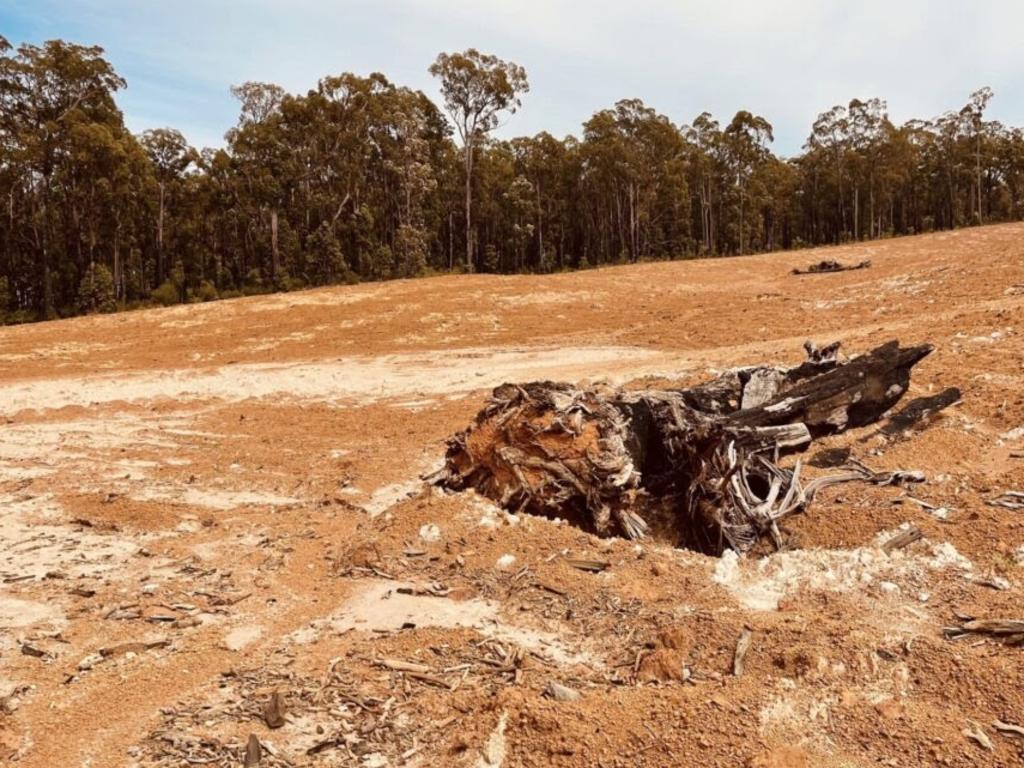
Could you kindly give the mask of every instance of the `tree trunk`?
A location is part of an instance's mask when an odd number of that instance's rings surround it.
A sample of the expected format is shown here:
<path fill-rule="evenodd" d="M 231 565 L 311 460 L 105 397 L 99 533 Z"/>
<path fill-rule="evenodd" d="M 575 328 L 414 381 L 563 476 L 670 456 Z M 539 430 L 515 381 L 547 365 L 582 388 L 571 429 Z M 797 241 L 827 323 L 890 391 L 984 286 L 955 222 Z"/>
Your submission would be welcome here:
<path fill-rule="evenodd" d="M 270 213 L 271 235 L 271 253 L 272 257 L 271 264 L 271 274 L 273 278 L 277 277 L 280 265 L 278 238 L 278 212 L 276 208 L 272 208 Z"/>
<path fill-rule="evenodd" d="M 859 186 L 856 186 L 854 190 L 854 215 L 853 213 L 854 241 L 860 241 L 859 232 L 860 213 L 859 208 Z"/>
<path fill-rule="evenodd" d="M 537 193 L 537 207 L 538 211 L 537 216 L 538 248 L 538 271 L 542 273 L 545 271 L 545 259 L 543 235 L 543 221 L 544 215 L 540 180 L 536 183 Z"/>
<path fill-rule="evenodd" d="M 158 249 L 157 247 L 156 281 L 158 285 L 163 282 L 165 272 L 164 253 L 164 226 L 165 204 L 165 184 L 161 181 L 159 184 L 159 200 L 157 230 Z"/>
<path fill-rule="evenodd" d="M 49 176 L 45 174 L 43 185 L 42 219 L 41 228 L 41 269 L 42 291 L 42 311 L 44 319 L 54 319 L 56 315 L 53 299 L 53 294 L 49 247 L 50 211 L 50 195 Z"/>
<path fill-rule="evenodd" d="M 977 197 L 977 220 L 978 224 L 983 224 L 982 205 L 982 175 L 980 154 L 981 146 L 981 135 L 979 131 L 976 142 L 976 175 Z"/>
<path fill-rule="evenodd" d="M 744 250 L 744 196 L 743 187 L 740 185 L 740 219 L 739 242 L 739 254 L 743 256 Z"/>
<path fill-rule="evenodd" d="M 473 141 L 467 137 L 465 144 L 465 227 L 466 249 L 466 268 L 471 274 L 474 270 L 473 259 L 473 236 L 471 216 L 472 189 L 471 182 L 473 159 Z"/>

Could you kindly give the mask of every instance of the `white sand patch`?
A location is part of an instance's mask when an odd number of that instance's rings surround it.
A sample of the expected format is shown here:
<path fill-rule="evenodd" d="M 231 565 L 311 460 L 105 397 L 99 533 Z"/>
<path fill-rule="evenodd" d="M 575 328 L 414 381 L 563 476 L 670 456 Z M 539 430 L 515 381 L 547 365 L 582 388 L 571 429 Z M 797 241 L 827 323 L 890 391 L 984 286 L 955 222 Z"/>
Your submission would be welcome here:
<path fill-rule="evenodd" d="M 758 560 L 743 559 L 730 550 L 724 553 L 715 566 L 712 580 L 726 587 L 738 602 L 748 610 L 767 611 L 777 610 L 780 600 L 800 592 L 844 592 L 862 590 L 880 595 L 894 595 L 902 593 L 920 595 L 929 571 L 953 569 L 969 574 L 973 565 L 949 543 L 925 543 L 887 554 L 877 546 L 893 534 L 889 532 L 880 535 L 876 546 L 845 550 L 799 550 L 777 553 Z"/>
<path fill-rule="evenodd" d="M 63 511 L 51 496 L 21 497 L 10 495 L 0 495 L 0 578 L 42 577 L 51 572 L 59 572 L 70 578 L 104 574 L 120 567 L 138 551 L 138 545 L 134 540 L 115 533 L 96 533 L 87 528 L 59 524 L 64 515 Z"/>
<path fill-rule="evenodd" d="M 50 623 L 59 622 L 62 618 L 62 614 L 55 606 L 34 601 L 28 601 L 7 596 L 0 592 L 0 631 L 22 628 L 45 622 Z"/>
<path fill-rule="evenodd" d="M 1 412 L 11 414 L 27 409 L 44 410 L 69 406 L 171 399 L 182 401 L 217 398 L 235 402 L 249 398 L 290 396 L 299 400 L 323 400 L 341 405 L 355 401 L 363 404 L 391 398 L 416 398 L 491 388 L 507 381 L 551 378 L 572 379 L 603 377 L 619 382 L 651 370 L 640 366 L 667 359 L 663 354 L 641 348 L 619 347 L 586 347 L 574 348 L 442 351 L 374 357 L 356 357 L 325 363 L 231 365 L 209 370 L 168 370 L 110 376 L 55 378 L 0 386 Z"/>
<path fill-rule="evenodd" d="M 238 651 L 242 650 L 253 643 L 261 637 L 263 633 L 262 627 L 255 625 L 245 625 L 234 629 L 227 633 L 223 639 L 223 645 L 227 650 L 234 651 Z"/>
<path fill-rule="evenodd" d="M 418 478 L 404 482 L 390 484 L 377 489 L 371 493 L 368 499 L 358 504 L 372 517 L 376 517 L 397 503 L 413 496 L 423 487 L 423 481 Z"/>
<path fill-rule="evenodd" d="M 442 597 L 404 594 L 397 592 L 398 588 L 412 585 L 391 581 L 369 580 L 361 583 L 336 614 L 314 625 L 339 633 L 350 631 L 395 631 L 410 623 L 418 627 L 461 628 L 470 629 L 503 642 L 509 642 L 528 649 L 559 663 L 594 663 L 588 654 L 572 650 L 557 634 L 508 623 L 499 618 L 499 604 L 481 599 L 457 601 Z"/>
<path fill-rule="evenodd" d="M 127 447 L 136 447 L 158 449 L 179 447 L 178 443 L 169 439 L 170 429 L 186 420 L 166 417 L 152 418 L 125 415 L 42 423 L 7 424 L 0 432 L 0 480 L 6 479 L 2 468 L 17 464 L 23 472 L 26 463 L 36 467 L 52 467 L 70 460 L 83 458 L 94 452 L 108 456 L 106 463 L 116 467 L 118 459 L 111 457 Z"/>
<path fill-rule="evenodd" d="M 100 343 L 74 342 L 60 342 L 46 346 L 38 346 L 28 353 L 0 353 L 0 362 L 15 362 L 21 360 L 39 360 L 50 359 L 67 360 L 100 351 L 109 349 L 109 345 Z"/>

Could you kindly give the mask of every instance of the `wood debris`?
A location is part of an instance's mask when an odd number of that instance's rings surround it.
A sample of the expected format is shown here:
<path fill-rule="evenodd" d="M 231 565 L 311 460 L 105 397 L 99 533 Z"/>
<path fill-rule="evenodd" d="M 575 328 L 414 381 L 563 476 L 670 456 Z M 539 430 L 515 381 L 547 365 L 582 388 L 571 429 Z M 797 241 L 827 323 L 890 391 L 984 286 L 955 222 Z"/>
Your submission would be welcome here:
<path fill-rule="evenodd" d="M 968 720 L 968 727 L 962 731 L 964 736 L 978 743 L 980 746 L 989 751 L 994 751 L 994 745 L 980 724 L 972 720 Z"/>
<path fill-rule="evenodd" d="M 844 264 L 835 260 L 822 260 L 803 269 L 795 268 L 791 271 L 793 275 L 806 275 L 858 270 L 867 268 L 871 266 L 871 260 L 865 260 L 855 264 Z"/>
<path fill-rule="evenodd" d="M 888 554 L 897 550 L 902 549 L 923 538 L 923 532 L 915 526 L 911 526 L 906 529 L 896 534 L 884 542 L 881 546 L 882 551 Z"/>
<path fill-rule="evenodd" d="M 573 558 L 563 558 L 565 563 L 575 569 L 594 573 L 598 573 L 608 569 L 612 565 L 607 561 Z"/>
<path fill-rule="evenodd" d="M 752 637 L 752 633 L 750 629 L 745 627 L 742 631 L 736 645 L 733 660 L 733 676 L 738 677 L 743 675 L 745 658 L 750 648 Z"/>
<path fill-rule="evenodd" d="M 1013 510 L 1024 510 L 1024 492 L 1014 491 L 1007 491 L 997 497 L 988 501 L 989 506 L 995 506 Z"/>
<path fill-rule="evenodd" d="M 244 768 L 254 768 L 259 765 L 262 759 L 262 751 L 260 742 L 258 738 L 255 734 L 250 734 L 248 739 L 243 762 Z"/>
<path fill-rule="evenodd" d="M 1024 727 L 999 720 L 995 720 L 992 724 L 992 727 L 999 732 L 1019 737 L 1024 739 Z"/>
<path fill-rule="evenodd" d="M 127 642 L 112 646 L 100 648 L 98 652 L 104 659 L 109 658 L 130 653 L 137 654 L 150 650 L 168 647 L 171 642 L 167 639 L 160 639 L 148 642 Z"/>
<path fill-rule="evenodd" d="M 1009 645 L 1024 645 L 1024 620 L 1016 619 L 969 619 L 959 626 L 951 626 L 944 629 L 945 635 L 950 639 L 955 639 L 973 634 L 980 635 L 986 635 L 996 638 Z"/>
<path fill-rule="evenodd" d="M 270 697 L 264 706 L 263 711 L 263 717 L 264 721 L 269 728 L 274 729 L 282 727 L 286 722 L 286 706 L 283 695 L 279 691 L 275 690 Z"/>
<path fill-rule="evenodd" d="M 806 508 L 817 492 L 835 483 L 858 481 L 890 486 L 923 481 L 922 473 L 906 471 L 877 473 L 856 462 L 842 474 L 806 479 L 800 461 L 791 470 L 778 465 L 780 453 L 808 445 L 816 437 L 875 422 L 902 398 L 908 387 L 912 367 L 932 351 L 930 344 L 903 348 L 895 340 L 848 361 L 840 362 L 837 345 L 804 345 L 809 359 L 795 368 L 747 368 L 729 372 L 707 383 L 684 390 L 619 390 L 606 387 L 578 388 L 569 384 L 549 382 L 501 385 L 471 426 L 449 440 L 445 466 L 427 480 L 453 491 L 473 488 L 511 511 L 558 516 L 600 535 L 620 535 L 634 539 L 650 535 L 715 555 L 728 548 L 745 553 L 764 536 L 784 547 L 779 521 Z"/>

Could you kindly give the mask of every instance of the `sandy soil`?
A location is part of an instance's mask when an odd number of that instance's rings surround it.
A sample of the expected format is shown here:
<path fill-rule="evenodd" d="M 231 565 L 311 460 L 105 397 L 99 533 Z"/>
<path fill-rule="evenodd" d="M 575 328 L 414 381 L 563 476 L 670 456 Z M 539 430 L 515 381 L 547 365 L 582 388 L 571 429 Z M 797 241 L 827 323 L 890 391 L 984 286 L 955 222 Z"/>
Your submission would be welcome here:
<path fill-rule="evenodd" d="M 987 503 L 1024 486 L 1024 225 L 1008 225 L 852 247 L 714 261 L 650 264 L 547 277 L 466 276 L 348 287 L 0 329 L 0 766 L 241 766 L 250 733 L 263 744 L 261 766 L 758 766 L 1006 766 L 1024 760 L 1024 736 L 994 728 L 994 721 L 1024 726 L 1024 650 L 977 637 L 948 641 L 942 631 L 963 616 L 1024 619 L 1024 514 Z M 425 489 L 419 478 L 442 459 L 444 438 L 469 422 L 492 387 L 507 380 L 694 381 L 735 364 L 797 361 L 803 339 L 840 340 L 851 353 L 891 338 L 937 345 L 916 371 L 909 398 L 960 386 L 963 403 L 904 432 L 872 426 L 815 444 L 812 465 L 849 453 L 878 469 L 921 469 L 929 481 L 911 492 L 896 488 L 834 487 L 788 526 L 801 548 L 757 559 L 713 558 L 652 543 L 601 540 L 554 520 L 511 516 L 475 494 L 447 495 Z M 794 278 L 789 270 L 824 258 L 873 261 L 871 270 Z M 925 539 L 887 556 L 879 545 L 906 524 L 921 528 Z M 744 629 L 753 633 L 743 675 L 733 676 L 733 648 Z M 284 724 L 271 729 L 263 710 L 276 691 L 285 705 Z M 601 574 L 572 569 L 564 555 L 609 561 Z"/>

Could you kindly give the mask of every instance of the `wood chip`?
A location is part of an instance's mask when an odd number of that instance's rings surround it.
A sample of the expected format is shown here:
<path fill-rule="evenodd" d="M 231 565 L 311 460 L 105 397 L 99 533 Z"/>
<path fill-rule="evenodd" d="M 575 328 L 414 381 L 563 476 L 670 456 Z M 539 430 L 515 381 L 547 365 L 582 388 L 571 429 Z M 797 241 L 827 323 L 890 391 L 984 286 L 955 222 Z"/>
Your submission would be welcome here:
<path fill-rule="evenodd" d="M 376 661 L 377 664 L 385 668 L 395 671 L 426 674 L 432 671 L 430 667 L 419 663 L 405 661 L 400 659 L 384 658 Z"/>
<path fill-rule="evenodd" d="M 23 643 L 21 646 L 21 654 L 31 656 L 37 658 L 44 658 L 48 655 L 46 651 L 28 643 Z"/>
<path fill-rule="evenodd" d="M 608 569 L 612 564 L 606 561 L 572 558 L 565 558 L 564 562 L 570 566 L 577 569 L 589 572 L 601 572 Z"/>
<path fill-rule="evenodd" d="M 743 675 L 745 657 L 750 648 L 752 637 L 752 633 L 748 628 L 744 628 L 737 642 L 734 654 L 733 665 L 733 675 L 737 677 Z"/>
<path fill-rule="evenodd" d="M 888 554 L 896 550 L 901 549 L 923 538 L 923 534 L 921 530 L 913 526 L 895 535 L 881 545 L 881 550 Z"/>
<path fill-rule="evenodd" d="M 278 691 L 274 691 L 269 699 L 264 706 L 263 711 L 263 719 L 269 728 L 274 729 L 282 727 L 286 722 L 286 707 L 283 695 Z"/>
<path fill-rule="evenodd" d="M 99 654 L 104 658 L 109 658 L 130 653 L 138 654 L 153 649 L 167 647 L 170 643 L 168 639 L 161 639 L 156 641 L 146 642 L 128 642 L 109 647 L 99 648 Z"/>
<path fill-rule="evenodd" d="M 247 744 L 243 764 L 243 768 L 254 768 L 260 764 L 262 757 L 262 750 L 260 742 L 258 738 L 255 734 L 250 734 Z"/>

